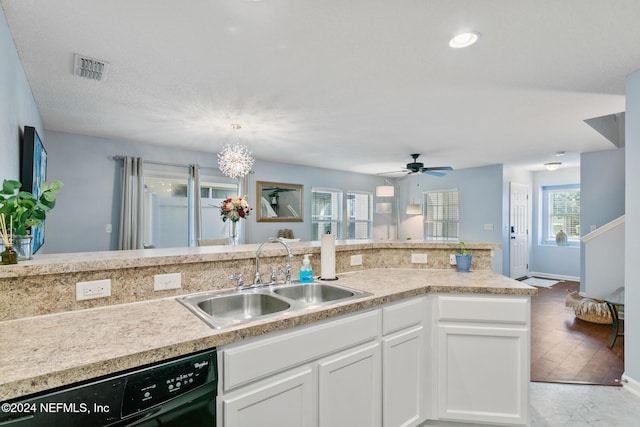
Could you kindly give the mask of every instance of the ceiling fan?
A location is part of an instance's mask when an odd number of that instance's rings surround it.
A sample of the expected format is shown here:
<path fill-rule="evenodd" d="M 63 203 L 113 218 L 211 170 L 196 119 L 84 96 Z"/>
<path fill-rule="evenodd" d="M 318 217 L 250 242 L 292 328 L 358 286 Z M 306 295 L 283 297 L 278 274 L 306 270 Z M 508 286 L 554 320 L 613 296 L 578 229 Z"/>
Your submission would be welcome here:
<path fill-rule="evenodd" d="M 400 172 L 405 172 L 409 174 L 418 173 L 423 173 L 435 176 L 443 176 L 447 175 L 441 171 L 450 171 L 454 169 L 450 166 L 432 167 L 424 167 L 424 164 L 418 161 L 419 154 L 411 154 L 413 162 L 407 164 L 405 169 Z"/>

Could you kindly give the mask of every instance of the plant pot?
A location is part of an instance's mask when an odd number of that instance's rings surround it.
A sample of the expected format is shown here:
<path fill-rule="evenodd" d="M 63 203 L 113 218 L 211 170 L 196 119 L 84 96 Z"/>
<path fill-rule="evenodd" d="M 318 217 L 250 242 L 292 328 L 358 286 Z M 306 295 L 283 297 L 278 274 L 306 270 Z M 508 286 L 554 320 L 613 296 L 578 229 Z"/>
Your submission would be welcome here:
<path fill-rule="evenodd" d="M 458 272 L 469 272 L 471 267 L 472 255 L 466 255 L 456 254 L 456 267 Z"/>
<path fill-rule="evenodd" d="M 14 244 L 13 248 L 17 254 L 18 260 L 28 260 L 32 259 L 32 236 L 14 236 L 13 242 Z"/>

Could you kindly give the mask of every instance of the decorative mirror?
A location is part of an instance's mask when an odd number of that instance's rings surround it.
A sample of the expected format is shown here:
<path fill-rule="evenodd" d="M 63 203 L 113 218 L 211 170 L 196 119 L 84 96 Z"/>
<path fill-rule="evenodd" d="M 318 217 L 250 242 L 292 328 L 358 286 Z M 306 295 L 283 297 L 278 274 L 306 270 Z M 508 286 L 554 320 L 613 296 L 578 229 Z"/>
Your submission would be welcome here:
<path fill-rule="evenodd" d="M 258 181 L 256 194 L 258 199 L 255 206 L 257 207 L 257 222 L 303 222 L 303 185 Z"/>

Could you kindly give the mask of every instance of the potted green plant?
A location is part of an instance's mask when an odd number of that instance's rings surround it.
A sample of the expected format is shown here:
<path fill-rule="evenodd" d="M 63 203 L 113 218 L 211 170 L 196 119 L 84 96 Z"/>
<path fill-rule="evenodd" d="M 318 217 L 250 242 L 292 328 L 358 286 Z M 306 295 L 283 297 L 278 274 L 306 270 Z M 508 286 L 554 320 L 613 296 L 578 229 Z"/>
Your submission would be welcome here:
<path fill-rule="evenodd" d="M 459 241 L 459 252 L 456 256 L 456 267 L 458 272 L 469 272 L 471 266 L 472 256 L 470 250 L 466 249 L 464 241 Z"/>
<path fill-rule="evenodd" d="M 53 181 L 51 184 L 43 183 L 38 197 L 34 196 L 31 192 L 24 191 L 20 191 L 22 184 L 18 181 L 5 179 L 0 190 L 0 213 L 4 214 L 5 220 L 11 225 L 14 239 L 14 245 L 19 259 L 31 259 L 31 241 L 32 237 L 30 233 L 32 227 L 41 225 L 49 211 L 54 208 L 56 201 L 56 193 L 59 192 L 63 185 L 61 181 Z"/>

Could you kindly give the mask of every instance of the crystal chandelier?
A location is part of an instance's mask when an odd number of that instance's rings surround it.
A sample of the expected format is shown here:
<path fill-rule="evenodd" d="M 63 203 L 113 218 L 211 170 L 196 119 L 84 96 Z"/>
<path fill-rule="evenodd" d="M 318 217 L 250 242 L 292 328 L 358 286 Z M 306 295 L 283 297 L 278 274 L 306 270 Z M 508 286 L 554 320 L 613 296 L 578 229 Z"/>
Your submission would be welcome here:
<path fill-rule="evenodd" d="M 251 153 L 246 146 L 235 142 L 235 143 L 225 145 L 220 153 L 218 153 L 218 160 L 219 168 L 223 174 L 231 178 L 241 178 L 245 176 L 250 172 L 254 162 L 253 156 L 251 158 Z M 236 131 L 242 127 L 238 124 L 232 124 L 233 129 Z"/>

